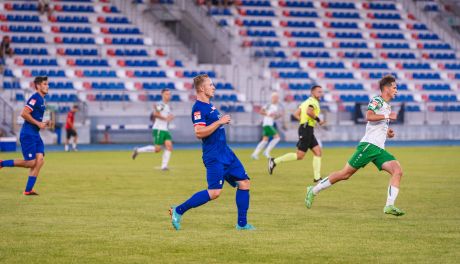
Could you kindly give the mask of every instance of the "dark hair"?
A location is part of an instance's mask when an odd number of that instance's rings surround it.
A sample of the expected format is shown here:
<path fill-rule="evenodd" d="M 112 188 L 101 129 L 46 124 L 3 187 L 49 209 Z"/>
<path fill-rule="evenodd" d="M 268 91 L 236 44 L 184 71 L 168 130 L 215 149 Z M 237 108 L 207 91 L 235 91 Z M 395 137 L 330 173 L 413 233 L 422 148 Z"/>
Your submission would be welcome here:
<path fill-rule="evenodd" d="M 195 90 L 196 89 L 202 85 L 205 80 L 206 79 L 210 77 L 206 74 L 202 74 L 200 75 L 199 75 L 193 78 L 194 86 Z"/>
<path fill-rule="evenodd" d="M 316 91 L 316 88 L 323 88 L 319 85 L 316 84 L 311 87 L 311 91 L 312 93 L 315 89 Z"/>
<path fill-rule="evenodd" d="M 161 94 L 165 93 L 166 92 L 170 91 L 170 89 L 168 88 L 164 88 L 161 90 Z"/>
<path fill-rule="evenodd" d="M 35 76 L 34 83 L 35 85 L 40 84 L 43 82 L 48 80 L 48 77 L 46 76 L 37 76 L 36 78 Z"/>
<path fill-rule="evenodd" d="M 379 82 L 379 87 L 382 92 L 384 90 L 382 89 L 386 86 L 390 85 L 394 82 L 396 82 L 396 78 L 394 76 L 390 75 L 385 75 L 387 76 L 382 77 L 380 81 Z"/>
<path fill-rule="evenodd" d="M 77 105 L 73 105 L 72 108 L 75 109 L 79 109 L 79 106 Z"/>

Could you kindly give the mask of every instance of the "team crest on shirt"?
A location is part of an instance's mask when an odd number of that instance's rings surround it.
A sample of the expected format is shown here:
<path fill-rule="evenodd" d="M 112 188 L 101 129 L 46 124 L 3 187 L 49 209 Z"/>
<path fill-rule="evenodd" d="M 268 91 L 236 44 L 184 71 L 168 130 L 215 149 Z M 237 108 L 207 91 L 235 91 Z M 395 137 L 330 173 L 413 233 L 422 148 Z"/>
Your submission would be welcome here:
<path fill-rule="evenodd" d="M 199 111 L 195 111 L 193 115 L 194 115 L 194 120 L 198 120 L 201 119 L 201 112 Z"/>
<path fill-rule="evenodd" d="M 212 110 L 216 110 L 216 107 L 214 106 L 211 107 Z"/>
<path fill-rule="evenodd" d="M 36 102 L 36 99 L 31 99 L 29 103 L 30 105 L 34 106 Z"/>

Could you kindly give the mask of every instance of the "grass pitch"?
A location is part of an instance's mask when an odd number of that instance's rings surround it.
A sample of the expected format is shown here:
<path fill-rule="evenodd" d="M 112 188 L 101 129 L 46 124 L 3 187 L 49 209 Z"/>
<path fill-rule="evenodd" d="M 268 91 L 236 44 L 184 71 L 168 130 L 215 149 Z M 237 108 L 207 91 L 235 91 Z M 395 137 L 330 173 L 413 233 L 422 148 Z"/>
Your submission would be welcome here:
<path fill-rule="evenodd" d="M 234 190 L 226 184 L 221 198 L 184 214 L 181 232 L 172 230 L 168 213 L 169 206 L 182 202 L 195 192 L 206 188 L 206 183 L 200 150 L 181 150 L 173 152 L 170 172 L 162 172 L 153 168 L 160 165 L 161 154 L 142 154 L 133 162 L 128 152 L 47 153 L 45 165 L 36 185 L 39 197 L 26 197 L 21 195 L 27 176 L 27 169 L 5 168 L 0 171 L 0 263 L 269 263 L 457 263 L 460 256 L 460 147 L 421 148 L 393 148 L 389 149 L 400 161 L 405 172 L 396 205 L 405 210 L 408 214 L 399 218 L 382 214 L 389 177 L 371 164 L 347 181 L 340 183 L 321 193 L 316 199 L 312 209 L 307 210 L 303 202 L 306 186 L 312 184 L 311 153 L 305 160 L 282 164 L 275 169 L 274 175 L 267 176 L 266 160 L 253 161 L 249 159 L 251 150 L 237 150 L 236 154 L 240 157 L 252 180 L 251 201 L 249 221 L 258 228 L 253 232 L 235 231 L 236 211 Z M 353 152 L 352 148 L 324 149 L 323 174 L 340 169 Z M 19 157 L 19 153 L 11 154 L 0 153 L 0 159 Z M 275 149 L 273 154 L 278 155 L 294 149 Z"/>

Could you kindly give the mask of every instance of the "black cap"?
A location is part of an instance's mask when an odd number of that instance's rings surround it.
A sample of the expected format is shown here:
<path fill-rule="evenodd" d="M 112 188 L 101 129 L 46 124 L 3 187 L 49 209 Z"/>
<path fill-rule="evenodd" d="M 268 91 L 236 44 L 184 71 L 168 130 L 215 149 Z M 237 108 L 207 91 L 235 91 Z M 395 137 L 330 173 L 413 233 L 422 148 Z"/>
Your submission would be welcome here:
<path fill-rule="evenodd" d="M 35 84 L 39 84 L 43 82 L 48 80 L 48 77 L 46 76 L 37 76 L 36 78 L 35 76 L 34 83 Z"/>

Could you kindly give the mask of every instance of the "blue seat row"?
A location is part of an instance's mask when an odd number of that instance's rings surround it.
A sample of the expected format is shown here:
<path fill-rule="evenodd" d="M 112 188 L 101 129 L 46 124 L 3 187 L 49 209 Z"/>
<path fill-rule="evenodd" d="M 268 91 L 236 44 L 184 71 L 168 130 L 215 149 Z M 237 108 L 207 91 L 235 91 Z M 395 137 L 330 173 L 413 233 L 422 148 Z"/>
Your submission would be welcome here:
<path fill-rule="evenodd" d="M 385 49 L 410 49 L 410 47 L 408 43 L 390 43 L 386 42 L 388 43 L 382 43 L 382 48 Z"/>
<path fill-rule="evenodd" d="M 226 113 L 235 112 L 245 112 L 244 106 L 240 105 L 222 105 L 220 108 L 222 112 Z"/>
<path fill-rule="evenodd" d="M 319 38 L 321 37 L 319 33 L 320 32 L 304 31 L 292 31 L 291 33 L 291 37 L 304 38 Z"/>
<path fill-rule="evenodd" d="M 216 78 L 216 73 L 213 71 L 184 71 L 183 73 L 183 77 L 188 78 L 193 78 L 197 76 L 202 74 L 206 74 L 211 78 Z"/>
<path fill-rule="evenodd" d="M 349 29 L 356 29 L 358 28 L 358 24 L 355 22 L 331 22 L 330 25 L 331 28 Z"/>
<path fill-rule="evenodd" d="M 404 69 L 423 69 L 427 70 L 431 69 L 431 67 L 429 63 L 403 63 L 402 65 Z"/>
<path fill-rule="evenodd" d="M 255 6 L 270 7 L 271 5 L 269 0 L 243 0 L 242 2 L 241 0 L 241 5 L 244 6 Z"/>
<path fill-rule="evenodd" d="M 125 62 L 125 66 L 128 67 L 158 67 L 158 62 L 155 60 L 126 60 Z"/>
<path fill-rule="evenodd" d="M 63 37 L 62 39 L 62 43 L 67 44 L 82 44 L 86 45 L 87 44 L 95 44 L 95 39 L 90 37 Z"/>
<path fill-rule="evenodd" d="M 437 112 L 460 112 L 460 105 L 452 105 L 448 106 L 435 106 L 434 110 Z"/>
<path fill-rule="evenodd" d="M 19 55 L 48 55 L 48 52 L 46 48 L 14 48 L 14 54 Z"/>
<path fill-rule="evenodd" d="M 402 90 L 407 91 L 408 89 L 408 85 L 404 83 L 398 83 L 397 85 L 397 89 L 400 90 Z"/>
<path fill-rule="evenodd" d="M 113 34 L 141 34 L 140 30 L 137 28 L 114 28 L 112 27 L 108 29 L 108 33 Z"/>
<path fill-rule="evenodd" d="M 424 43 L 423 46 L 424 49 L 451 49 L 451 46 L 447 43 Z"/>
<path fill-rule="evenodd" d="M 230 10 L 231 9 L 225 8 L 212 8 L 208 10 L 208 14 L 211 15 L 216 15 L 231 16 L 232 14 Z"/>
<path fill-rule="evenodd" d="M 387 63 L 383 62 L 379 63 L 380 62 L 361 62 L 359 65 L 361 69 L 388 69 L 388 67 Z"/>
<path fill-rule="evenodd" d="M 50 94 L 52 95 L 48 95 L 44 98 L 49 102 L 77 102 L 79 101 L 77 95 L 75 94 Z"/>
<path fill-rule="evenodd" d="M 84 49 L 78 48 L 74 49 L 70 48 L 66 48 L 64 51 L 65 55 L 72 56 L 98 56 L 98 50 L 96 49 Z"/>
<path fill-rule="evenodd" d="M 237 95 L 235 94 L 227 94 L 219 95 L 221 94 L 216 94 L 213 99 L 217 101 L 237 102 L 238 100 Z"/>
<path fill-rule="evenodd" d="M 107 60 L 105 59 L 78 59 L 76 60 L 75 61 L 75 65 L 81 66 L 85 66 L 98 67 L 96 66 L 108 67 L 109 65 Z"/>
<path fill-rule="evenodd" d="M 278 72 L 279 78 L 288 79 L 308 79 L 309 77 L 308 73 L 303 71 L 299 71 L 297 72 Z"/>
<path fill-rule="evenodd" d="M 155 90 L 170 89 L 175 89 L 175 84 L 172 82 L 161 82 L 157 83 L 143 83 L 142 85 L 143 89 L 150 90 Z"/>
<path fill-rule="evenodd" d="M 369 102 L 369 96 L 367 95 L 340 95 L 340 99 L 344 102 Z"/>
<path fill-rule="evenodd" d="M 279 41 L 270 41 L 256 40 L 258 41 L 253 41 L 252 44 L 253 47 L 280 47 L 281 45 Z"/>
<path fill-rule="evenodd" d="M 34 3 L 35 4 L 31 4 L 27 3 L 28 4 L 14 4 L 12 5 L 12 9 L 18 11 L 37 11 L 38 9 L 38 5 Z"/>
<path fill-rule="evenodd" d="M 318 15 L 316 11 L 288 11 L 286 14 L 291 17 L 296 17 L 313 18 L 318 18 Z"/>
<path fill-rule="evenodd" d="M 289 89 L 294 90 L 310 90 L 311 88 L 311 83 L 290 83 L 288 86 Z"/>
<path fill-rule="evenodd" d="M 314 8 L 313 2 L 297 1 L 284 1 L 284 6 L 288 7 L 303 8 Z"/>
<path fill-rule="evenodd" d="M 34 33 L 39 33 L 43 32 L 41 26 L 32 26 L 28 25 L 26 26 L 20 25 L 18 26 L 14 25 L 10 25 L 8 28 L 10 32 L 17 32 Z"/>
<path fill-rule="evenodd" d="M 128 49 L 123 50 L 121 49 L 116 49 L 115 51 L 115 55 L 118 56 L 148 56 L 148 54 L 147 50 L 143 49 L 139 50 L 139 49 L 128 50 Z"/>
<path fill-rule="evenodd" d="M 16 101 L 21 102 L 25 101 L 25 99 L 24 94 L 20 93 L 16 93 L 15 98 Z"/>
<path fill-rule="evenodd" d="M 436 80 L 440 80 L 441 78 L 439 73 L 413 73 L 413 79 L 423 79 Z"/>
<path fill-rule="evenodd" d="M 297 47 L 314 48 L 324 48 L 324 42 L 313 42 L 305 41 L 307 42 L 297 41 L 299 42 L 295 42 L 296 46 Z"/>
<path fill-rule="evenodd" d="M 89 5 L 88 6 L 76 5 L 63 5 L 62 8 L 62 12 L 72 12 L 72 13 L 76 12 L 93 13 L 94 11 L 94 10 L 93 6 Z"/>
<path fill-rule="evenodd" d="M 409 106 L 405 106 L 405 111 L 410 112 L 420 112 L 421 110 L 419 106 L 417 105 L 407 105 Z"/>
<path fill-rule="evenodd" d="M 300 53 L 300 57 L 309 58 L 330 58 L 330 54 L 326 51 L 323 52 L 319 51 L 315 52 L 309 51 L 301 51 Z"/>
<path fill-rule="evenodd" d="M 369 78 L 372 79 L 380 79 L 384 76 L 390 74 L 394 76 L 396 78 L 397 78 L 397 74 L 396 73 L 382 72 L 370 72 L 369 74 Z"/>
<path fill-rule="evenodd" d="M 127 38 L 129 39 L 123 38 L 113 38 L 112 40 L 112 44 L 115 45 L 144 45 L 144 42 L 142 38 Z"/>
<path fill-rule="evenodd" d="M 270 20 L 245 20 L 247 19 L 243 20 L 242 25 L 248 27 L 272 27 L 272 24 Z"/>
<path fill-rule="evenodd" d="M 426 34 L 421 33 L 417 35 L 418 37 L 418 39 L 429 40 L 438 40 L 439 38 L 437 34 L 433 33 L 424 33 Z"/>
<path fill-rule="evenodd" d="M 258 50 L 259 51 L 255 51 L 254 56 L 257 57 L 267 57 L 282 58 L 286 58 L 286 55 L 284 51 L 278 51 L 266 50 L 262 51 Z"/>
<path fill-rule="evenodd" d="M 455 60 L 456 58 L 456 57 L 455 53 L 437 53 L 435 54 L 429 54 L 429 58 L 431 59 L 444 60 Z"/>
<path fill-rule="evenodd" d="M 6 17 L 7 21 L 12 22 L 40 22 L 39 17 L 40 16 L 32 15 L 7 15 Z"/>
<path fill-rule="evenodd" d="M 58 66 L 57 60 L 55 59 L 24 59 L 23 64 L 29 66 Z"/>
<path fill-rule="evenodd" d="M 276 31 L 272 30 L 247 30 L 246 32 L 248 36 L 257 37 L 276 37 Z"/>
<path fill-rule="evenodd" d="M 361 33 L 357 32 L 337 32 L 335 33 L 334 34 L 335 38 L 339 38 L 354 39 L 362 39 L 363 37 Z"/>
<path fill-rule="evenodd" d="M 57 16 L 56 18 L 56 22 L 63 23 L 80 23 L 78 24 L 85 23 L 90 23 L 89 18 L 85 16 Z"/>
<path fill-rule="evenodd" d="M 412 26 L 413 30 L 428 30 L 428 29 L 425 24 L 413 24 Z"/>
<path fill-rule="evenodd" d="M 125 94 L 126 95 L 116 94 L 107 94 L 101 95 L 103 94 L 97 94 L 95 98 L 96 101 L 130 101 L 130 100 L 129 96 Z"/>
<path fill-rule="evenodd" d="M 99 78 L 97 77 L 106 78 L 116 78 L 116 72 L 112 70 L 84 70 L 83 73 L 84 77 L 93 78 Z"/>
<path fill-rule="evenodd" d="M 327 69 L 344 69 L 345 67 L 343 63 L 344 62 L 316 62 L 315 65 L 316 68 Z"/>
<path fill-rule="evenodd" d="M 91 27 L 79 27 L 65 26 L 61 26 L 59 27 L 59 31 L 60 33 L 75 34 L 92 34 L 92 32 Z"/>
<path fill-rule="evenodd" d="M 10 82 L 4 81 L 3 84 L 3 88 L 6 89 L 21 89 L 20 84 L 20 83 L 16 81 Z"/>
<path fill-rule="evenodd" d="M 376 36 L 377 38 L 384 39 L 405 39 L 404 34 L 400 33 L 377 33 Z"/>
<path fill-rule="evenodd" d="M 105 23 L 114 24 L 128 24 L 130 23 L 128 19 L 125 17 L 106 17 L 105 19 Z"/>
<path fill-rule="evenodd" d="M 314 22 L 310 21 L 287 21 L 286 26 L 287 27 L 294 27 L 311 28 L 315 28 L 316 26 Z"/>
<path fill-rule="evenodd" d="M 356 9 L 354 3 L 346 2 L 330 2 L 326 4 L 327 6 L 327 8 L 340 9 Z"/>
<path fill-rule="evenodd" d="M 401 18 L 400 14 L 396 13 L 377 13 L 373 14 L 373 16 L 375 19 L 380 19 L 397 20 L 401 20 Z"/>
<path fill-rule="evenodd" d="M 71 90 L 69 89 L 74 89 L 73 83 L 71 82 L 49 82 L 49 88 L 54 89 L 66 89 Z"/>
<path fill-rule="evenodd" d="M 457 102 L 457 96 L 455 95 L 429 95 L 429 100 L 435 102 Z"/>
<path fill-rule="evenodd" d="M 289 62 L 291 61 L 271 61 L 269 64 L 269 68 L 300 68 L 300 66 L 299 62 L 295 61 Z"/>
<path fill-rule="evenodd" d="M 327 72 L 324 74 L 324 78 L 331 79 L 354 79 L 354 77 L 352 73 L 342 72 Z"/>
<path fill-rule="evenodd" d="M 340 42 L 339 45 L 340 48 L 344 48 L 359 49 L 367 49 L 367 43 L 363 42 Z"/>
<path fill-rule="evenodd" d="M 254 9 L 256 10 L 246 9 L 245 12 L 246 16 L 258 16 L 267 17 L 265 16 L 271 17 L 275 17 L 276 15 L 274 11 L 270 10 L 262 10 Z"/>
<path fill-rule="evenodd" d="M 29 36 L 30 37 L 24 36 L 13 36 L 11 39 L 12 43 L 45 43 L 45 38 L 40 36 L 41 37 L 37 37 Z"/>
<path fill-rule="evenodd" d="M 122 82 L 116 82 L 118 83 L 110 82 L 102 82 L 100 83 L 96 82 L 92 82 L 91 85 L 92 88 L 98 90 L 104 89 L 111 90 L 121 90 L 125 89 L 124 83 Z"/>
<path fill-rule="evenodd" d="M 425 90 L 435 91 L 446 90 L 451 90 L 451 88 L 449 84 L 423 84 L 422 87 Z"/>
<path fill-rule="evenodd" d="M 400 95 L 398 94 L 393 101 L 398 102 L 413 102 L 415 101 L 413 95 L 411 94 L 402 94 Z M 399 90 L 399 85 L 398 88 Z"/>
<path fill-rule="evenodd" d="M 230 83 L 222 83 L 220 82 L 215 84 L 216 89 L 221 90 L 233 90 L 234 88 L 232 84 Z"/>
<path fill-rule="evenodd" d="M 370 2 L 368 7 L 370 8 L 368 9 L 379 10 L 397 10 L 396 7 L 396 5 L 392 3 L 378 3 Z"/>
<path fill-rule="evenodd" d="M 345 58 L 352 58 L 367 59 L 374 58 L 373 54 L 370 52 L 345 52 L 344 55 Z"/>
<path fill-rule="evenodd" d="M 452 70 L 460 70 L 460 63 L 446 63 L 444 66 L 445 69 Z"/>
<path fill-rule="evenodd" d="M 355 12 L 332 12 L 331 15 L 331 17 L 335 18 L 346 19 L 359 19 L 361 18 L 359 13 Z"/>
<path fill-rule="evenodd" d="M 395 53 L 391 52 L 387 54 L 387 57 L 391 59 L 401 59 L 405 60 L 412 59 L 416 59 L 416 57 L 414 53 Z"/>
<path fill-rule="evenodd" d="M 134 75 L 135 77 L 144 78 L 165 78 L 167 77 L 165 71 L 134 71 Z"/>
<path fill-rule="evenodd" d="M 293 99 L 296 101 L 304 101 L 308 99 L 309 97 L 309 95 L 305 94 L 295 94 Z"/>
<path fill-rule="evenodd" d="M 335 84 L 334 87 L 337 90 L 364 90 L 364 88 L 362 84 L 360 83 L 356 84 L 352 83 L 348 84 L 346 83 L 342 83 L 344 84 Z"/>
<path fill-rule="evenodd" d="M 40 76 L 57 77 L 65 77 L 65 71 L 63 70 L 33 70 L 32 69 L 31 74 L 33 77 Z"/>
<path fill-rule="evenodd" d="M 392 30 L 399 30 L 400 28 L 399 24 L 395 23 L 372 23 L 371 25 L 373 29 L 377 29 Z"/>

